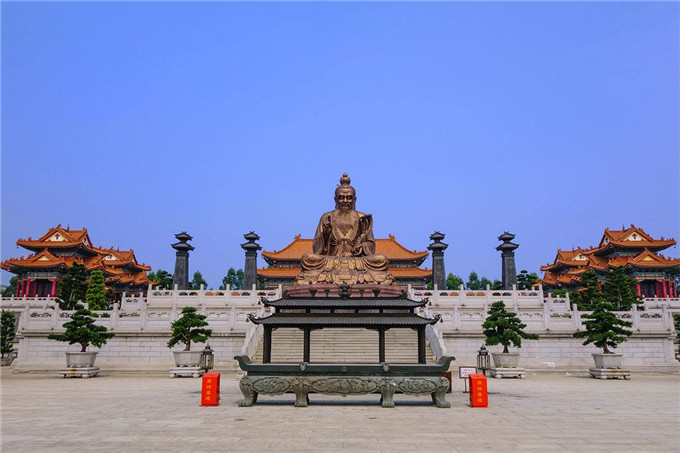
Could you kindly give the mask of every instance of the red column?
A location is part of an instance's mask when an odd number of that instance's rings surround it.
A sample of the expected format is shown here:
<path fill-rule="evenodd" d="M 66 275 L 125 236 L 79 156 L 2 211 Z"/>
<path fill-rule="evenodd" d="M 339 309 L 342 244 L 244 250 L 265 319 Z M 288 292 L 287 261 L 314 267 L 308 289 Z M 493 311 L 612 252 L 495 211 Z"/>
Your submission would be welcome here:
<path fill-rule="evenodd" d="M 52 286 L 51 293 L 50 297 L 54 298 L 56 293 L 56 286 L 57 280 L 56 278 L 52 280 Z"/>
<path fill-rule="evenodd" d="M 667 293 L 666 282 L 665 280 L 662 280 L 661 285 L 662 283 L 663 297 L 666 298 L 668 297 Z"/>
<path fill-rule="evenodd" d="M 641 291 L 640 284 L 638 281 L 636 284 L 638 296 L 641 296 Z"/>
<path fill-rule="evenodd" d="M 24 289 L 24 297 L 28 297 L 29 296 L 30 286 L 30 279 L 26 278 L 25 282 L 24 283 L 25 288 Z"/>

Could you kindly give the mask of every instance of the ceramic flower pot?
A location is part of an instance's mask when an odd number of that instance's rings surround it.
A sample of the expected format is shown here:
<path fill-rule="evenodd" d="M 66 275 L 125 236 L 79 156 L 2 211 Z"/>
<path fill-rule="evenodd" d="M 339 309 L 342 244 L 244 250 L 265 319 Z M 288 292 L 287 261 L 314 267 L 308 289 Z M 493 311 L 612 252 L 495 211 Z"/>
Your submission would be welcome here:
<path fill-rule="evenodd" d="M 619 353 L 612 353 L 608 354 L 600 353 L 592 353 L 595 363 L 595 368 L 607 368 L 614 369 L 622 367 L 622 359 L 623 355 Z"/>
<path fill-rule="evenodd" d="M 82 368 L 93 367 L 98 352 L 66 352 L 66 359 L 68 368 Z"/>
<path fill-rule="evenodd" d="M 195 367 L 199 366 L 202 353 L 202 350 L 197 350 L 193 351 L 173 351 L 176 367 Z"/>
<path fill-rule="evenodd" d="M 520 355 L 519 353 L 492 353 L 493 363 L 496 368 L 518 368 Z"/>

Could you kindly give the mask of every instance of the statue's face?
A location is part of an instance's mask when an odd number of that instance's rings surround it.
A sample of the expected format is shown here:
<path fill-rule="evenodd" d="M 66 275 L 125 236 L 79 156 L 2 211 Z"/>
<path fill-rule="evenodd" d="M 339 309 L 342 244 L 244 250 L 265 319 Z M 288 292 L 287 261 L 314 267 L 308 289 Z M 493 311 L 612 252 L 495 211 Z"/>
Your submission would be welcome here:
<path fill-rule="evenodd" d="M 356 197 L 352 189 L 340 189 L 336 194 L 335 199 L 336 205 L 336 209 L 339 209 L 343 211 L 348 211 L 355 208 Z"/>

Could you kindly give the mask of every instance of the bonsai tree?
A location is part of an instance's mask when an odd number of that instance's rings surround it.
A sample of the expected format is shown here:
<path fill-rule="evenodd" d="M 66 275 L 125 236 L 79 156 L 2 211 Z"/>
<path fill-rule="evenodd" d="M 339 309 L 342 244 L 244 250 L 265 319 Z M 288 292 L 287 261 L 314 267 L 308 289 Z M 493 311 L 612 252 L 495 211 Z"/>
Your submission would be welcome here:
<path fill-rule="evenodd" d="M 79 304 L 70 321 L 64 324 L 65 332 L 58 334 L 51 334 L 46 338 L 66 342 L 70 344 L 81 344 L 81 352 L 86 352 L 87 347 L 91 344 L 96 347 L 102 347 L 108 340 L 114 336 L 114 333 L 108 332 L 106 327 L 95 324 L 95 319 L 90 311 Z"/>
<path fill-rule="evenodd" d="M 526 270 L 522 270 L 517 276 L 517 289 L 524 290 L 531 290 L 533 286 L 538 285 L 540 280 L 537 274 L 533 272 L 531 274 Z"/>
<path fill-rule="evenodd" d="M 172 335 L 167 344 L 168 348 L 171 348 L 178 343 L 183 343 L 185 347 L 184 351 L 190 351 L 191 342 L 199 343 L 204 342 L 212 335 L 212 329 L 203 328 L 209 324 L 205 320 L 207 316 L 197 313 L 196 307 L 184 307 L 182 311 L 182 316 L 171 324 L 172 331 Z"/>
<path fill-rule="evenodd" d="M 516 347 L 521 347 L 521 339 L 538 339 L 538 335 L 526 333 L 524 330 L 527 326 L 521 322 L 516 313 L 506 311 L 505 304 L 501 301 L 496 301 L 491 306 L 487 318 L 482 325 L 483 333 L 486 338 L 486 344 L 491 346 L 500 344 L 504 346 L 503 353 L 509 353 L 508 347 L 512 344 Z"/>
<path fill-rule="evenodd" d="M 586 331 L 578 331 L 573 334 L 575 338 L 585 338 L 583 345 L 592 343 L 597 347 L 602 349 L 604 354 L 614 354 L 608 347 L 615 347 L 626 340 L 633 333 L 625 327 L 632 327 L 632 322 L 625 321 L 620 319 L 613 313 L 615 306 L 602 298 L 594 304 L 592 313 L 582 315 L 586 320 L 584 323 Z"/>
<path fill-rule="evenodd" d="M 4 358 L 8 356 L 12 351 L 13 347 L 12 342 L 14 339 L 16 330 L 15 317 L 11 312 L 2 310 L 0 316 L 0 349 L 1 357 Z"/>
<path fill-rule="evenodd" d="M 105 286 L 104 276 L 102 270 L 96 270 L 91 273 L 90 281 L 86 291 L 85 300 L 87 303 L 90 310 L 110 310 L 110 305 L 109 301 L 107 298 L 107 294 Z"/>
<path fill-rule="evenodd" d="M 604 297 L 598 276 L 593 270 L 587 270 L 581 274 L 581 280 L 582 286 L 580 290 L 573 295 L 572 301 L 576 303 L 579 310 L 591 310 L 596 305 L 603 301 Z"/>
<path fill-rule="evenodd" d="M 604 281 L 602 285 L 602 291 L 605 299 L 614 305 L 615 310 L 626 311 L 631 310 L 634 304 L 639 307 L 643 304 L 642 297 L 633 289 L 636 284 L 635 279 L 629 276 L 626 272 L 625 268 L 621 267 L 610 267 L 606 273 Z"/>
<path fill-rule="evenodd" d="M 66 272 L 65 277 L 59 282 L 59 293 L 56 300 L 61 310 L 73 310 L 78 308 L 80 302 L 84 301 L 86 292 L 88 287 L 87 282 L 87 272 L 84 265 L 74 263 Z"/>

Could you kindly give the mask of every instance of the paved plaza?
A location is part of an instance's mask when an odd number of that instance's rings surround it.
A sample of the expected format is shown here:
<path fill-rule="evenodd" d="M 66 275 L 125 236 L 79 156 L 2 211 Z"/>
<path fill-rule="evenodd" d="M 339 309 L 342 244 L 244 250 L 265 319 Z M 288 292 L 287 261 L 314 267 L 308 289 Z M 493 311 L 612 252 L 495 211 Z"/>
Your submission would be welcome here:
<path fill-rule="evenodd" d="M 137 451 L 314 452 L 473 452 L 496 451 L 509 452 L 612 451 L 680 452 L 680 377 L 676 375 L 654 375 L 634 374 L 630 381 L 601 381 L 583 376 L 553 375 L 530 375 L 524 380 L 489 380 L 489 408 L 469 408 L 461 380 L 454 381 L 454 393 L 446 396 L 453 408 L 441 409 L 432 406 L 429 399 L 396 395 L 397 408 L 385 410 L 378 405 L 379 395 L 348 398 L 310 395 L 311 402 L 308 408 L 293 408 L 294 395 L 261 398 L 261 403 L 249 408 L 237 407 L 240 394 L 235 376 L 222 376 L 222 405 L 218 407 L 199 407 L 201 379 L 174 379 L 158 376 L 102 376 L 91 379 L 61 379 L 55 376 L 11 374 L 10 369 L 2 369 L 2 452 Z"/>

